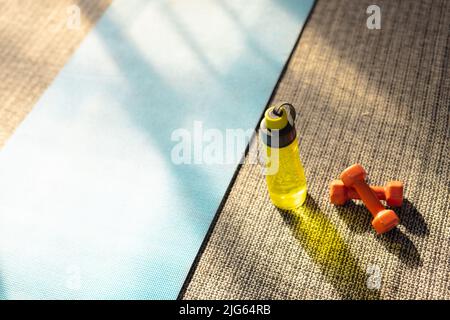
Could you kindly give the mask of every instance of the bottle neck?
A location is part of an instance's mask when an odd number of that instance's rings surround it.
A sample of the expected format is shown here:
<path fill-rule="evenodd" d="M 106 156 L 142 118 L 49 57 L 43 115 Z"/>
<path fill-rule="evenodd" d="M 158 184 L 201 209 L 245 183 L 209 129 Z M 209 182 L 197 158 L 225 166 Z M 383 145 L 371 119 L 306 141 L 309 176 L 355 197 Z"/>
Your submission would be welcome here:
<path fill-rule="evenodd" d="M 287 146 L 291 144 L 295 140 L 296 136 L 296 131 L 294 126 L 289 121 L 284 128 L 280 129 L 268 129 L 266 125 L 265 120 L 263 119 L 260 126 L 260 136 L 263 143 L 268 146 L 272 148 L 282 148 Z"/>

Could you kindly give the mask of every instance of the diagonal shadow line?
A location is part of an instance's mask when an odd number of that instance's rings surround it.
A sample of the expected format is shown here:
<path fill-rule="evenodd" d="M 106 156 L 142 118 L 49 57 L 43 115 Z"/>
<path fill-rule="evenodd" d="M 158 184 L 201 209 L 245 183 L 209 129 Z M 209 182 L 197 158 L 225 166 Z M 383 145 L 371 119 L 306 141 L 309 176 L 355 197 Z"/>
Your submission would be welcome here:
<path fill-rule="evenodd" d="M 239 20 L 236 13 L 231 11 L 225 5 L 223 8 L 226 13 L 228 9 L 228 15 L 232 17 L 234 22 L 244 33 L 247 46 L 246 50 L 251 50 L 268 63 L 258 65 L 258 68 L 250 68 L 248 74 L 258 75 L 258 77 L 251 78 L 247 85 L 240 88 L 239 93 L 236 93 L 236 88 L 234 84 L 235 73 L 243 76 L 241 70 L 252 66 L 253 59 L 246 58 L 246 54 L 241 54 L 239 57 L 227 71 L 226 75 L 219 72 L 212 64 L 199 43 L 177 16 L 169 4 L 164 2 L 162 8 L 166 14 L 166 18 L 170 20 L 175 29 L 184 41 L 185 44 L 202 64 L 203 68 L 211 75 L 214 80 L 217 80 L 217 85 L 222 87 L 230 94 L 234 96 L 238 95 L 240 100 L 238 102 L 244 106 L 254 104 L 255 90 L 251 83 L 255 78 L 259 78 L 272 73 L 278 68 L 283 68 L 283 63 L 276 60 L 274 56 L 270 52 L 259 45 L 250 34 L 251 31 L 246 29 Z M 80 7 L 86 6 L 83 0 L 77 0 Z M 122 32 L 122 29 L 116 27 L 113 33 Z M 127 38 L 122 33 L 121 39 Z M 104 30 L 105 36 L 109 30 Z M 136 7 L 136 16 L 139 12 Z M 167 82 L 165 86 L 170 86 Z"/>
<path fill-rule="evenodd" d="M 216 2 L 233 21 L 238 28 L 243 34 L 251 50 L 258 53 L 259 57 L 261 57 L 273 70 L 277 70 L 279 63 L 275 60 L 273 56 L 267 53 L 265 48 L 264 48 L 256 41 L 251 33 L 245 26 L 240 19 L 238 15 L 235 10 L 222 0 L 217 0 Z"/>
<path fill-rule="evenodd" d="M 349 38 L 349 43 L 338 42 L 334 41 L 335 33 L 332 29 L 319 27 L 314 30 L 319 40 L 332 49 L 336 57 L 345 57 L 348 53 L 348 45 L 368 45 L 372 43 L 377 44 L 374 50 L 385 47 L 385 52 L 378 52 L 377 55 L 369 56 L 364 61 L 364 65 L 372 65 L 379 62 L 376 57 L 390 56 L 389 51 L 397 44 L 407 49 L 412 53 L 414 48 L 420 53 L 420 57 L 417 61 L 417 66 L 410 66 L 410 57 L 408 53 L 408 67 L 416 71 L 413 76 L 404 72 L 403 82 L 410 80 L 416 83 L 420 83 L 420 79 L 426 77 L 425 82 L 429 83 L 433 74 L 439 79 L 438 86 L 427 86 L 424 96 L 434 101 L 434 107 L 428 110 L 422 109 L 422 104 L 409 104 L 420 98 L 420 90 L 412 90 L 410 95 L 406 95 L 407 86 L 403 86 L 396 102 L 400 110 L 408 108 L 409 111 L 398 115 L 396 125 L 402 117 L 413 125 L 428 111 L 429 123 L 438 123 L 440 101 L 445 98 L 449 83 L 446 76 L 449 72 L 450 36 L 446 38 L 441 52 L 443 57 L 438 65 L 436 60 L 439 56 L 434 45 L 432 53 L 426 51 L 431 47 L 426 44 L 426 39 L 432 38 L 437 42 L 439 32 L 432 32 L 432 26 L 436 27 L 436 22 L 426 17 L 433 16 L 433 11 L 440 11 L 437 24 L 443 20 L 443 16 L 448 10 L 448 1 L 437 1 L 436 5 L 424 2 L 415 2 L 409 5 L 405 3 L 384 1 L 382 7 L 391 16 L 395 16 L 396 12 L 401 17 L 407 17 L 402 20 L 395 18 L 390 31 L 369 37 L 363 36 L 367 32 L 372 32 L 364 27 L 366 15 L 360 15 L 362 27 L 354 33 L 359 36 L 359 40 Z M 433 125 L 420 127 L 427 141 L 423 145 L 421 154 L 430 154 L 434 147 L 433 142 L 438 135 L 439 126 Z M 346 18 L 351 20 L 357 10 L 362 12 L 369 5 L 371 1 L 354 2 L 347 0 L 338 8 L 349 14 Z M 371 73 L 374 72 L 374 68 L 365 68 L 350 59 L 345 59 L 345 62 L 352 66 L 370 86 Z M 388 102 L 392 98 L 394 86 L 385 87 L 379 86 L 376 101 Z M 402 71 L 399 61 L 392 62 L 388 61 L 382 67 L 380 73 L 382 78 L 388 78 L 392 69 Z M 420 157 L 420 167 L 418 180 L 422 180 L 431 169 L 427 157 Z M 410 23 L 415 19 L 414 28 L 414 37 L 398 37 Z M 326 6 L 335 7 L 334 2 L 319 1 L 322 10 L 329 10 Z M 315 23 L 326 23 L 326 21 L 315 21 Z M 407 136 L 407 131 L 402 139 Z M 358 9 L 352 8 L 358 5 Z M 389 41 L 387 44 L 382 41 Z M 401 59 L 402 55 L 396 58 Z M 416 109 L 411 109 L 412 105 Z M 435 170 L 439 170 L 439 165 Z"/>
<path fill-rule="evenodd" d="M 222 77 L 218 70 L 212 65 L 208 58 L 203 51 L 200 45 L 197 41 L 191 34 L 188 29 L 188 26 L 184 24 L 181 19 L 179 19 L 169 3 L 163 2 L 164 10 L 168 18 L 175 27 L 177 31 L 184 40 L 184 41 L 191 50 L 197 57 L 199 60 L 212 75 L 217 78 L 221 78 Z"/>
<path fill-rule="evenodd" d="M 130 118 L 144 130 L 148 134 L 149 138 L 153 138 L 154 133 L 160 136 L 170 137 L 173 127 L 179 127 L 183 124 L 174 122 L 177 120 L 169 116 L 164 120 L 171 123 L 171 126 L 160 125 L 155 132 L 154 124 L 152 117 L 154 111 L 152 105 L 156 102 L 150 102 L 146 99 L 146 95 L 141 93 L 155 92 L 155 97 L 162 94 L 170 99 L 170 105 L 166 105 L 167 109 L 175 110 L 181 108 L 184 104 L 183 97 L 176 92 L 172 90 L 171 86 L 166 82 L 142 55 L 134 43 L 123 33 L 123 29 L 118 21 L 115 20 L 112 11 L 107 14 L 103 15 L 101 22 L 96 29 L 100 35 L 100 39 L 106 47 L 115 61 L 123 75 L 129 82 L 129 88 L 136 93 L 136 100 L 133 108 L 127 108 Z M 210 180 L 198 166 L 190 166 L 191 174 L 193 178 L 204 180 L 206 185 Z M 159 148 L 170 164 L 172 164 L 167 147 L 160 139 L 154 139 L 153 141 L 158 144 Z M 183 193 L 196 197 L 189 186 L 179 186 L 184 189 Z M 251 94 L 242 98 L 244 103 L 247 98 L 251 99 Z M 129 69 L 131 65 L 137 65 L 138 68 Z M 222 83 L 223 85 L 230 86 L 228 82 Z M 207 196 L 212 195 L 206 189 Z M 152 79 L 148 81 L 150 74 Z M 81 7 L 84 3 L 80 1 Z M 160 101 L 161 104 L 167 101 Z M 219 120 L 219 114 L 216 119 Z M 136 11 L 138 14 L 138 7 Z"/>

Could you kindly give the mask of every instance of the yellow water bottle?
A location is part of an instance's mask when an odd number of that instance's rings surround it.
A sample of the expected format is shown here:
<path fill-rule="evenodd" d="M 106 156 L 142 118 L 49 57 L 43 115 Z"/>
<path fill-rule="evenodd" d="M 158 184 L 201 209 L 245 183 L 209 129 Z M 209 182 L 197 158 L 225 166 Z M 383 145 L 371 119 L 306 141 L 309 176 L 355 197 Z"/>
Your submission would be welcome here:
<path fill-rule="evenodd" d="M 296 114 L 293 106 L 288 103 L 282 103 L 268 108 L 260 125 L 260 137 L 262 141 L 262 150 L 265 166 L 265 172 L 267 185 L 270 198 L 274 205 L 282 209 L 290 210 L 301 206 L 305 201 L 307 193 L 307 185 L 303 167 L 299 156 L 298 139 L 294 123 Z"/>

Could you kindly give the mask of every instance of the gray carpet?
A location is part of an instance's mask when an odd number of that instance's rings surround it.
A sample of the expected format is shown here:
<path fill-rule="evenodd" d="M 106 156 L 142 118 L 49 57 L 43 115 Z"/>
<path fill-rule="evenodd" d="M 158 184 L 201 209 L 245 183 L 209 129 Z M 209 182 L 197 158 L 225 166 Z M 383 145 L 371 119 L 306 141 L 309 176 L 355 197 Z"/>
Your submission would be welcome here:
<path fill-rule="evenodd" d="M 382 30 L 366 29 L 366 8 L 374 1 L 344 0 L 319 0 L 298 44 L 274 97 L 274 101 L 290 100 L 296 107 L 299 115 L 296 124 L 300 137 L 300 151 L 308 179 L 309 195 L 306 205 L 295 212 L 283 212 L 273 207 L 268 198 L 264 179 L 257 165 L 243 164 L 219 215 L 216 224 L 185 291 L 183 297 L 187 299 L 409 299 L 450 298 L 450 214 L 449 175 L 450 33 L 450 1 L 376 1 L 382 11 Z M 378 237 L 371 228 L 369 212 L 358 203 L 336 208 L 328 202 L 328 185 L 346 166 L 360 162 L 367 170 L 371 184 L 382 184 L 393 179 L 405 181 L 405 205 L 396 211 L 403 222 L 399 229 Z"/>

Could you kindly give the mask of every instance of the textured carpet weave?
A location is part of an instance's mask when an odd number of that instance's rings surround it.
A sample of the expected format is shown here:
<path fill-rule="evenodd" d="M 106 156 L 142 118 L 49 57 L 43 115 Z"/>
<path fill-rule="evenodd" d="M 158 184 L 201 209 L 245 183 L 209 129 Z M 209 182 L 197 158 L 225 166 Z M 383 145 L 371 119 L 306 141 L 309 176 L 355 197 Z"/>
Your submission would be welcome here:
<path fill-rule="evenodd" d="M 32 108 L 37 100 L 52 81 L 85 36 L 108 6 L 112 0 L 58 0 L 38 1 L 28 0 L 16 1 L 0 0 L 0 102 L 0 146 L 4 144 L 7 139 Z M 79 25 L 74 19 L 77 15 L 75 4 L 79 8 L 80 18 Z"/>
<path fill-rule="evenodd" d="M 270 299 L 409 299 L 450 298 L 450 215 L 449 177 L 450 31 L 450 1 L 377 1 L 382 13 L 381 30 L 369 30 L 366 26 L 366 9 L 373 1 L 319 0 L 298 44 L 274 97 L 275 101 L 288 100 L 296 106 L 298 113 L 296 125 L 300 136 L 300 151 L 308 179 L 309 195 L 306 205 L 295 212 L 282 212 L 273 207 L 268 198 L 264 178 L 258 165 L 244 164 L 238 174 L 183 296 L 187 299 Z M 328 203 L 328 185 L 346 166 L 360 162 L 369 173 L 369 182 L 381 185 L 392 179 L 405 181 L 405 206 L 396 210 L 402 221 L 399 229 L 378 237 L 371 228 L 370 215 L 358 202 L 338 208 Z"/>

